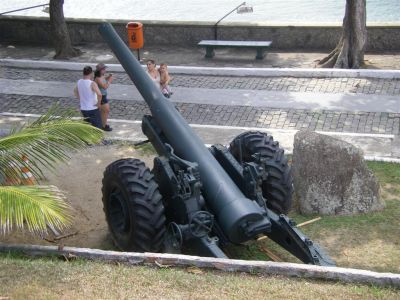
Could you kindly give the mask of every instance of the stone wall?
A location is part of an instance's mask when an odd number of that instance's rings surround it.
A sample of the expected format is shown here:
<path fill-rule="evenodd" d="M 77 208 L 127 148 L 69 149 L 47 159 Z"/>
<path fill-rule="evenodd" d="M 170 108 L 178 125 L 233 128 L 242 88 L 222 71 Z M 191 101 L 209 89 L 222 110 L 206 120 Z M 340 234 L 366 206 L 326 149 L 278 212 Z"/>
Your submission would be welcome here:
<path fill-rule="evenodd" d="M 288 25 L 271 25 L 235 23 L 218 26 L 218 39 L 237 40 L 272 40 L 274 49 L 305 49 L 309 50 L 318 49 L 328 50 L 333 48 L 338 40 L 341 32 L 340 25 L 333 26 L 301 25 L 292 26 Z M 144 21 L 144 28 L 145 46 L 151 46 L 170 45 L 188 47 L 196 46 L 199 41 L 205 39 L 214 39 L 214 29 L 211 22 L 170 22 Z M 47 18 L 12 16 L 0 16 L 0 42 L 8 42 L 34 44 L 50 44 L 50 26 Z M 368 27 L 368 41 L 367 50 L 371 51 L 394 50 L 400 50 L 400 23 L 396 25 L 384 24 Z M 67 19 L 73 44 L 104 42 L 96 30 L 102 20 L 78 19 Z M 126 40 L 126 31 L 125 26 L 128 21 L 111 20 L 119 34 Z"/>

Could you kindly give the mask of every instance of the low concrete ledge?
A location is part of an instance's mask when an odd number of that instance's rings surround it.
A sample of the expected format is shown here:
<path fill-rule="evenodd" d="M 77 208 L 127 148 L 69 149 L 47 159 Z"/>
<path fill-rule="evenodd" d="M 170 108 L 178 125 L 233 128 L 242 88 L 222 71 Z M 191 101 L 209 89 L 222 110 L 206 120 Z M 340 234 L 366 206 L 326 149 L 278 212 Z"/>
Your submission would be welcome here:
<path fill-rule="evenodd" d="M 292 77 L 303 78 L 307 77 L 320 78 L 373 78 L 396 79 L 400 78 L 400 70 L 382 70 L 360 69 L 333 69 L 311 68 L 237 68 L 225 67 L 221 68 L 207 67 L 196 67 L 172 66 L 168 69 L 173 73 L 193 75 L 203 75 L 226 76 L 244 76 L 267 77 Z"/>
<path fill-rule="evenodd" d="M 396 79 L 400 79 L 400 70 L 352 69 L 332 69 L 310 68 L 244 68 L 222 67 L 208 67 L 168 66 L 170 74 L 198 75 L 209 76 L 244 76 L 267 77 L 291 77 L 304 78 L 308 77 L 317 78 L 371 78 Z M 37 60 L 15 59 L 0 59 L 0 66 L 23 68 L 50 69 L 80 71 L 87 65 L 95 65 L 95 62 L 86 62 L 45 61 Z M 120 64 L 107 64 L 109 71 L 116 72 L 125 72 Z"/>
<path fill-rule="evenodd" d="M 219 26 L 219 39 L 234 40 L 273 40 L 272 47 L 278 49 L 323 49 L 330 50 L 334 48 L 340 37 L 342 29 L 339 23 L 330 24 L 324 23 L 316 24 L 304 23 L 290 24 L 257 22 L 251 23 L 225 22 Z M 195 46 L 200 40 L 213 39 L 214 35 L 214 27 L 212 22 L 153 21 L 149 20 L 143 20 L 145 45 L 150 46 L 170 45 L 185 46 Z M 0 41 L 7 41 L 34 44 L 51 44 L 49 19 L 45 17 L 38 17 L 12 16 L 0 16 Z M 104 42 L 98 32 L 98 27 L 101 22 L 106 21 L 112 22 L 116 30 L 123 39 L 127 40 L 126 27 L 127 20 L 75 19 L 67 19 L 71 39 L 74 44 Z M 400 23 L 371 24 L 368 27 L 367 51 L 377 51 L 400 50 Z"/>
<path fill-rule="evenodd" d="M 359 283 L 400 288 L 400 274 L 388 273 L 382 273 L 364 270 L 335 267 L 324 267 L 311 265 L 265 261 L 251 261 L 213 258 L 173 254 L 143 253 L 108 251 L 86 248 L 64 247 L 0 243 L 0 252 L 22 252 L 29 255 L 40 256 L 49 256 L 54 255 L 70 257 L 79 257 L 93 260 L 114 261 L 126 263 L 133 265 L 153 265 L 158 266 L 163 265 L 177 267 L 184 267 L 193 266 L 218 270 L 226 272 L 244 272 L 252 274 L 256 273 L 270 275 L 279 275 L 293 277 L 320 279 L 355 283 Z"/>

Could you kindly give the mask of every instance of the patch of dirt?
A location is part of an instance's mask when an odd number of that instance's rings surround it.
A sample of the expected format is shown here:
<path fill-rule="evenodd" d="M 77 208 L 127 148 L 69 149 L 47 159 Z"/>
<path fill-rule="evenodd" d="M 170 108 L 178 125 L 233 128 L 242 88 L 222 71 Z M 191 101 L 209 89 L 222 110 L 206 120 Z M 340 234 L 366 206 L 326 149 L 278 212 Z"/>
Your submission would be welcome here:
<path fill-rule="evenodd" d="M 48 241 L 54 239 L 54 235 L 47 236 L 45 240 L 26 233 L 16 232 L 1 238 L 2 241 L 8 243 L 20 243 L 43 244 L 49 245 L 60 244 L 66 246 L 87 247 L 92 248 L 109 249 L 113 249 L 113 244 L 110 238 L 103 210 L 102 195 L 101 190 L 103 173 L 107 165 L 121 158 L 132 157 L 142 159 L 150 169 L 153 164 L 153 157 L 142 151 L 138 151 L 129 146 L 115 145 L 108 146 L 95 146 L 83 151 L 71 154 L 71 160 L 66 164 L 61 164 L 57 169 L 56 173 L 46 173 L 46 181 L 41 183 L 56 186 L 65 192 L 66 197 L 74 209 L 74 221 L 71 227 L 60 235 L 71 235 L 71 236 L 58 240 L 53 243 Z"/>
<path fill-rule="evenodd" d="M 399 189 L 398 185 L 391 184 L 389 183 L 384 183 L 386 184 L 381 184 L 381 197 L 386 200 L 396 200 L 400 201 L 400 196 L 398 191 Z"/>
<path fill-rule="evenodd" d="M 43 183 L 57 186 L 64 191 L 68 200 L 74 208 L 75 219 L 72 227 L 61 234 L 64 235 L 73 234 L 68 237 L 50 242 L 56 236 L 50 235 L 46 240 L 32 236 L 26 233 L 16 232 L 6 236 L 0 236 L 0 241 L 8 243 L 17 243 L 74 246 L 109 250 L 114 248 L 108 229 L 103 209 L 101 188 L 103 173 L 107 165 L 120 158 L 133 157 L 143 160 L 148 167 L 152 168 L 154 151 L 149 144 L 139 150 L 127 145 L 112 145 L 110 146 L 96 146 L 71 155 L 71 160 L 66 164 L 58 166 L 56 173 L 47 173 L 47 180 Z M 354 221 L 350 222 L 344 216 L 342 221 L 335 226 L 331 224 L 336 224 L 334 216 L 324 223 L 325 217 L 320 221 L 301 228 L 301 230 L 321 245 L 336 262 L 339 266 L 365 268 L 379 271 L 400 272 L 399 262 L 400 254 L 398 231 L 398 221 L 390 211 L 398 208 L 397 204 L 381 212 L 372 215 L 365 215 L 354 216 Z M 227 249 L 231 257 L 245 259 L 265 259 L 265 254 L 259 251 L 258 245 L 264 245 L 285 261 L 300 262 L 276 244 L 268 240 L 260 243 L 251 242 L 249 247 L 236 247 L 238 250 L 236 254 L 231 249 Z M 383 184 L 382 197 L 388 201 L 399 200 L 398 186 L 394 184 Z M 385 218 L 381 219 L 383 213 Z"/>

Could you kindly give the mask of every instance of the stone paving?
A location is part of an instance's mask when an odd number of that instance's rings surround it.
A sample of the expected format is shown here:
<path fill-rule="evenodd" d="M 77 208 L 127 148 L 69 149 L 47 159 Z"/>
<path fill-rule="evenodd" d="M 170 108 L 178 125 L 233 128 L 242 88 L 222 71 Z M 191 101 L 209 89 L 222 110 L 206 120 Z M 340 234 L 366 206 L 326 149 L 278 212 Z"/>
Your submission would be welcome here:
<path fill-rule="evenodd" d="M 216 76 L 193 76 L 174 74 L 171 86 L 216 89 L 238 89 L 261 90 L 289 92 L 332 93 L 347 93 L 387 95 L 400 95 L 400 79 L 394 79 L 336 78 L 304 78 L 282 77 L 238 77 Z M 81 72 L 61 70 L 46 70 L 13 68 L 8 67 L 0 69 L 0 78 L 15 79 L 22 79 L 42 81 L 51 81 L 74 82 L 81 77 Z M 116 73 L 114 83 L 125 84 L 133 84 L 125 73 Z"/>
<path fill-rule="evenodd" d="M 181 103 L 176 106 L 188 122 L 194 124 L 237 126 L 256 127 L 284 129 L 303 129 L 327 131 L 362 133 L 374 133 L 399 135 L 400 121 L 400 114 L 393 113 L 345 112 L 322 110 L 315 111 L 296 109 L 274 109 L 244 106 L 235 106 L 213 105 Z M 8 112 L 41 114 L 46 112 L 51 106 L 57 103 L 60 107 L 78 109 L 78 100 L 73 98 L 57 98 L 37 96 L 11 95 L 0 94 L 0 111 Z M 133 120 L 141 120 L 143 114 L 149 114 L 149 110 L 145 102 L 117 100 L 111 102 L 111 118 Z"/>

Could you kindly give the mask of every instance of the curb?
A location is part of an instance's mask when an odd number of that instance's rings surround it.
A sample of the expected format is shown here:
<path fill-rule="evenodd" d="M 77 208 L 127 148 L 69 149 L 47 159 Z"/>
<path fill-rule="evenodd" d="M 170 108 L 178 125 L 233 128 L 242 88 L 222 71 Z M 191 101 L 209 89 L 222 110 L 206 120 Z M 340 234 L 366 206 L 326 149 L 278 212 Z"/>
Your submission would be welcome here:
<path fill-rule="evenodd" d="M 372 156 L 364 155 L 364 159 L 367 161 L 383 162 L 396 164 L 400 164 L 400 158 L 396 158 L 377 156 Z M 142 139 L 123 138 L 119 137 L 111 137 L 106 139 L 107 140 L 112 142 L 116 142 L 133 144 L 144 141 Z M 288 155 L 293 155 L 293 152 L 289 150 L 285 149 L 285 154 Z M 214 144 L 204 144 L 208 148 L 210 147 Z M 224 145 L 225 147 L 229 147 L 229 145 Z"/>
<path fill-rule="evenodd" d="M 174 254 L 122 252 L 85 248 L 34 245 L 18 244 L 8 244 L 0 243 L 0 252 L 6 252 L 15 251 L 36 256 L 50 256 L 55 255 L 67 257 L 79 257 L 91 260 L 98 260 L 102 261 L 127 263 L 131 265 L 144 265 L 161 266 L 186 267 L 195 266 L 201 268 L 219 270 L 225 272 L 243 272 L 251 274 L 257 273 L 260 274 L 277 275 L 302 278 L 321 279 L 344 282 L 371 284 L 381 286 L 395 287 L 396 288 L 400 287 L 400 274 L 375 272 L 366 270 L 336 267 L 327 267 L 311 265 L 291 263 L 266 261 L 250 261 L 231 259 L 225 259 Z"/>
<path fill-rule="evenodd" d="M 286 77 L 309 78 L 371 78 L 394 79 L 400 79 L 400 70 L 382 70 L 360 69 L 344 69 L 294 68 L 251 68 L 213 67 L 172 66 L 168 66 L 171 74 L 214 76 L 236 76 L 240 77 L 244 76 L 263 77 Z M 90 62 L 86 63 L 80 62 L 52 61 L 31 60 L 23 59 L 0 59 L 0 66 L 23 68 L 48 69 L 80 71 L 87 65 L 93 65 L 97 62 Z M 115 72 L 125 72 L 120 64 L 107 64 L 110 71 Z"/>
<path fill-rule="evenodd" d="M 299 130 L 286 129 L 270 128 L 248 127 L 240 127 L 217 125 L 189 124 L 193 128 L 203 128 L 226 129 L 235 129 L 249 131 L 263 131 L 272 133 L 279 132 L 295 133 Z M 357 134 L 346 132 L 332 132 L 316 131 L 316 132 L 332 136 L 350 136 L 373 137 L 390 139 L 391 140 L 396 138 L 396 136 L 392 134 L 379 134 L 357 133 Z M 364 159 L 368 161 L 374 161 L 391 163 L 400 164 L 400 157 L 380 156 L 364 155 Z M 25 118 L 37 118 L 42 115 L 36 114 L 17 113 L 5 112 L 1 112 L 0 116 L 8 117 Z M 117 136 L 109 136 L 105 139 L 112 141 L 125 142 L 132 143 L 139 142 L 143 140 L 142 138 L 137 139 L 133 138 Z M 141 124 L 141 121 L 137 120 L 132 120 L 114 119 L 110 118 L 108 122 L 113 123 Z M 6 135 L 10 130 L 0 130 L 0 135 Z M 285 154 L 292 154 L 292 151 L 285 149 Z M 206 147 L 210 147 L 212 144 L 205 144 Z M 80 117 L 76 117 L 73 119 L 80 119 Z"/>

